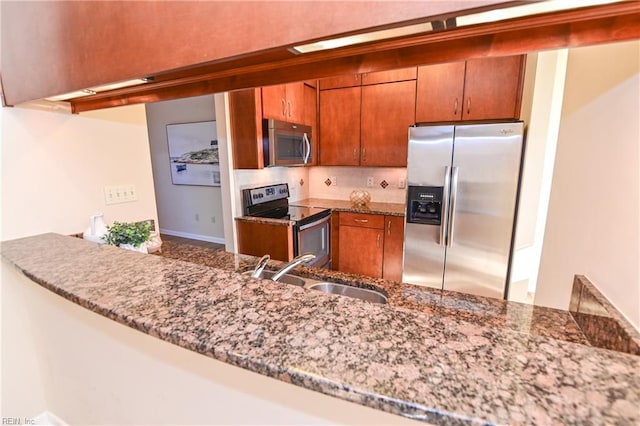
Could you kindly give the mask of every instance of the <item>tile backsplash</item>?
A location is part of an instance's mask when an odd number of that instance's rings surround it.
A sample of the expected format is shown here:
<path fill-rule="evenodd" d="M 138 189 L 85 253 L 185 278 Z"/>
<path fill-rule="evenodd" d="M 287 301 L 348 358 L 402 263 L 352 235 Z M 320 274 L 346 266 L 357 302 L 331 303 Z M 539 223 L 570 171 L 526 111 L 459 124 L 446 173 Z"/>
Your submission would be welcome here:
<path fill-rule="evenodd" d="M 406 198 L 406 181 L 407 175 L 406 168 L 370 167 L 311 167 L 309 171 L 309 196 L 313 198 L 319 198 L 343 200 L 349 200 L 350 193 L 355 189 L 365 189 L 370 193 L 372 202 L 404 203 Z"/>

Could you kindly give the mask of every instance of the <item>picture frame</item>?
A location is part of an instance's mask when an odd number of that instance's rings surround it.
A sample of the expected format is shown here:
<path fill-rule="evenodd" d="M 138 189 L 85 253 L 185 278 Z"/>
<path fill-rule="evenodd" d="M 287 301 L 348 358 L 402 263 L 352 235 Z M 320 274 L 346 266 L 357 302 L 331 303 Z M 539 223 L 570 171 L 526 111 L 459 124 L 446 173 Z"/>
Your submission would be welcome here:
<path fill-rule="evenodd" d="M 215 121 L 205 121 L 201 122 L 169 124 L 166 126 L 172 184 L 177 185 L 220 186 L 220 173 L 218 151 L 217 130 Z"/>

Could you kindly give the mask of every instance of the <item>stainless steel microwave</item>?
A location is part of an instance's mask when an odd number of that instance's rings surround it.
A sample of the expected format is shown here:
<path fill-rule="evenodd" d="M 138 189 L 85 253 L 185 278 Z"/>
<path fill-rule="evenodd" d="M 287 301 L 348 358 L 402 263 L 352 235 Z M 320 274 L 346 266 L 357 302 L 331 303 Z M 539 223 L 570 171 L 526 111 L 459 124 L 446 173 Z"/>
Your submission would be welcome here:
<path fill-rule="evenodd" d="M 310 126 L 269 119 L 263 119 L 263 153 L 265 166 L 303 166 L 310 163 L 312 157 L 312 143 L 311 145 L 312 130 Z"/>

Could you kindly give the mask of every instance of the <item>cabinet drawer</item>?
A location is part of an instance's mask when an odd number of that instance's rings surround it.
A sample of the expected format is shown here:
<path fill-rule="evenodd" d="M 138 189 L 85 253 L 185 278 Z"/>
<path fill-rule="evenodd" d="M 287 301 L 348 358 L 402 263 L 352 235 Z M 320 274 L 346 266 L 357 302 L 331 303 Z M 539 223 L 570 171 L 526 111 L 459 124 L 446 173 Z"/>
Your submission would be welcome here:
<path fill-rule="evenodd" d="M 384 216 L 382 215 L 355 213 L 341 212 L 339 218 L 340 226 L 351 226 L 371 228 L 380 229 L 384 229 Z"/>
<path fill-rule="evenodd" d="M 384 83 L 389 83 L 408 80 L 415 80 L 417 77 L 417 67 L 410 67 L 412 68 L 407 68 L 385 71 L 374 72 L 362 74 L 361 81 L 362 79 L 362 85 L 368 85 Z"/>

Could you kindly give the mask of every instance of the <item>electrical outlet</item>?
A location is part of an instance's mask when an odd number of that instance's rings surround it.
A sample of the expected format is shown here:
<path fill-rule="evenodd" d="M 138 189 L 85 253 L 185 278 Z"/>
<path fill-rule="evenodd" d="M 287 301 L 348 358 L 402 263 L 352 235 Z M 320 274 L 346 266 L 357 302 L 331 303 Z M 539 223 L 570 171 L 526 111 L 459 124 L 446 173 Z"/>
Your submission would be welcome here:
<path fill-rule="evenodd" d="M 367 181 L 366 186 L 369 187 L 373 187 L 374 185 L 374 177 L 367 177 Z"/>
<path fill-rule="evenodd" d="M 215 216 L 212 216 L 211 219 L 211 223 L 216 223 L 216 219 Z"/>
<path fill-rule="evenodd" d="M 406 186 L 406 180 L 402 178 L 400 180 L 399 178 L 398 188 L 400 189 L 404 189 Z"/>
<path fill-rule="evenodd" d="M 335 176 L 331 176 L 330 178 L 332 185 L 337 186 L 337 177 Z"/>
<path fill-rule="evenodd" d="M 198 222 L 199 220 L 199 214 L 196 213 L 195 216 L 195 221 Z"/>

